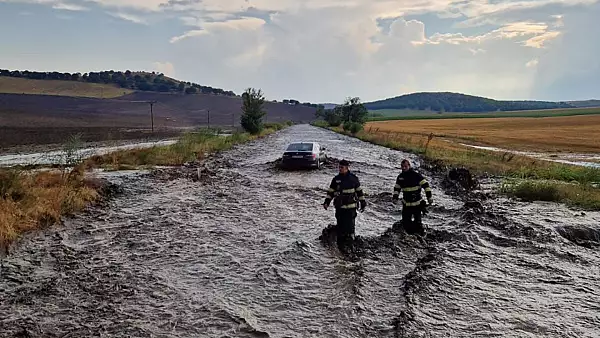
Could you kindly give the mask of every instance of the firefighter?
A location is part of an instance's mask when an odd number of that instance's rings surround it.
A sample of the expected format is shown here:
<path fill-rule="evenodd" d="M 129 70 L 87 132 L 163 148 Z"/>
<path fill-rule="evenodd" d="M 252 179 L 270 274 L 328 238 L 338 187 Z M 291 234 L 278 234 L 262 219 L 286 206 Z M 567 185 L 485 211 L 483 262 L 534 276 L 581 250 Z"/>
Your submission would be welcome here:
<path fill-rule="evenodd" d="M 421 189 L 425 190 L 427 201 L 430 206 L 433 203 L 432 192 L 429 184 L 422 174 L 412 168 L 409 161 L 405 159 L 400 163 L 402 171 L 397 177 L 392 199 L 394 204 L 398 203 L 400 191 L 402 191 L 403 196 L 402 201 L 402 225 L 405 231 L 410 234 L 415 234 L 424 235 L 424 229 L 422 223 L 422 213 L 426 205 L 421 195 Z"/>
<path fill-rule="evenodd" d="M 340 251 L 345 254 L 351 251 L 355 228 L 355 219 L 357 215 L 357 202 L 360 207 L 360 212 L 363 212 L 366 206 L 366 202 L 362 187 L 358 178 L 355 174 L 349 171 L 349 162 L 343 159 L 339 163 L 339 174 L 334 177 L 331 182 L 323 206 L 327 211 L 332 199 L 336 210 L 335 216 L 337 222 L 336 226 L 337 240 L 337 245 Z"/>

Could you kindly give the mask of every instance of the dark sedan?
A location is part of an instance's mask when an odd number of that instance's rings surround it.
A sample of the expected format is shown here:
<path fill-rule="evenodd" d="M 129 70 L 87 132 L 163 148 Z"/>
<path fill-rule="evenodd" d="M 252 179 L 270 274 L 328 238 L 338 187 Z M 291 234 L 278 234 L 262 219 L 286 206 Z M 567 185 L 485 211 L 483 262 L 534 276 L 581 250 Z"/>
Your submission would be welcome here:
<path fill-rule="evenodd" d="M 296 142 L 288 145 L 282 157 L 282 166 L 287 168 L 294 167 L 299 167 L 320 168 L 326 161 L 327 157 L 325 152 L 326 148 L 321 146 L 315 142 Z"/>

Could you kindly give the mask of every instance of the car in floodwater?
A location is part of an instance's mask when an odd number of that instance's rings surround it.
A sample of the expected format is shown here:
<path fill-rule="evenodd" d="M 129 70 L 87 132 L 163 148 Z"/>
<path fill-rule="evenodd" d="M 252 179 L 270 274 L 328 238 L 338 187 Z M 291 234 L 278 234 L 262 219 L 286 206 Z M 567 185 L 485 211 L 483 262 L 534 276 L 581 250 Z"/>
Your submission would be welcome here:
<path fill-rule="evenodd" d="M 316 142 L 294 142 L 289 144 L 283 154 L 281 162 L 282 167 L 287 168 L 315 168 L 319 169 L 327 160 L 326 147 L 322 146 Z"/>

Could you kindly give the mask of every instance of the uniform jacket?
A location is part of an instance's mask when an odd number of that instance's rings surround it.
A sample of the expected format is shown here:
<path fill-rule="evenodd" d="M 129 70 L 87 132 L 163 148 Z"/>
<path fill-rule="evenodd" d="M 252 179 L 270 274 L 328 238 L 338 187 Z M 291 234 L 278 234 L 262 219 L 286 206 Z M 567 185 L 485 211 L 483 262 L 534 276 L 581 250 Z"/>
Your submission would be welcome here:
<path fill-rule="evenodd" d="M 340 174 L 336 175 L 332 180 L 328 190 L 325 202 L 326 206 L 330 204 L 333 199 L 334 205 L 337 209 L 357 209 L 357 202 L 360 202 L 362 208 L 366 203 L 362 187 L 361 186 L 358 177 L 351 172 L 349 172 L 344 175 Z"/>
<path fill-rule="evenodd" d="M 399 199 L 400 190 L 403 194 L 403 204 L 407 206 L 419 206 L 422 200 L 421 189 L 425 189 L 425 194 L 428 199 L 432 197 L 432 192 L 429 184 L 423 175 L 411 168 L 407 172 L 402 172 L 397 176 L 396 183 L 394 187 L 393 198 L 395 200 Z"/>

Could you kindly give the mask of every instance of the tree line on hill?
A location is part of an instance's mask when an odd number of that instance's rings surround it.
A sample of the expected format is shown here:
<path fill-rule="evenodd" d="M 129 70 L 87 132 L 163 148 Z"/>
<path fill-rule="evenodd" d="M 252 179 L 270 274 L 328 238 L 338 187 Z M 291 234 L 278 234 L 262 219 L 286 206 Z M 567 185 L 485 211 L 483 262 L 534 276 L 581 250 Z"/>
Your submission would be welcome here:
<path fill-rule="evenodd" d="M 123 88 L 143 91 L 194 94 L 198 93 L 231 96 L 237 96 L 234 92 L 208 86 L 203 86 L 195 83 L 187 82 L 181 82 L 165 77 L 163 73 L 132 72 L 128 70 L 124 72 L 109 70 L 111 71 L 91 72 L 82 74 L 78 73 L 47 72 L 8 70 L 0 69 L 0 76 L 41 80 L 52 80 L 75 81 L 91 83 L 110 84 L 115 84 Z"/>
<path fill-rule="evenodd" d="M 282 103 L 290 105 L 298 106 L 298 105 L 310 107 L 314 108 L 318 108 L 323 105 L 307 102 L 305 102 L 301 103 L 300 101 L 293 99 L 285 99 L 281 101 L 283 102 Z"/>
<path fill-rule="evenodd" d="M 574 108 L 577 106 L 564 102 L 526 101 L 500 101 L 487 98 L 456 93 L 445 92 L 431 93 L 426 92 L 410 94 L 373 102 L 365 103 L 365 107 L 370 110 L 395 109 L 403 109 L 426 110 L 441 112 L 480 112 L 503 111 L 530 110 L 566 108 Z"/>

